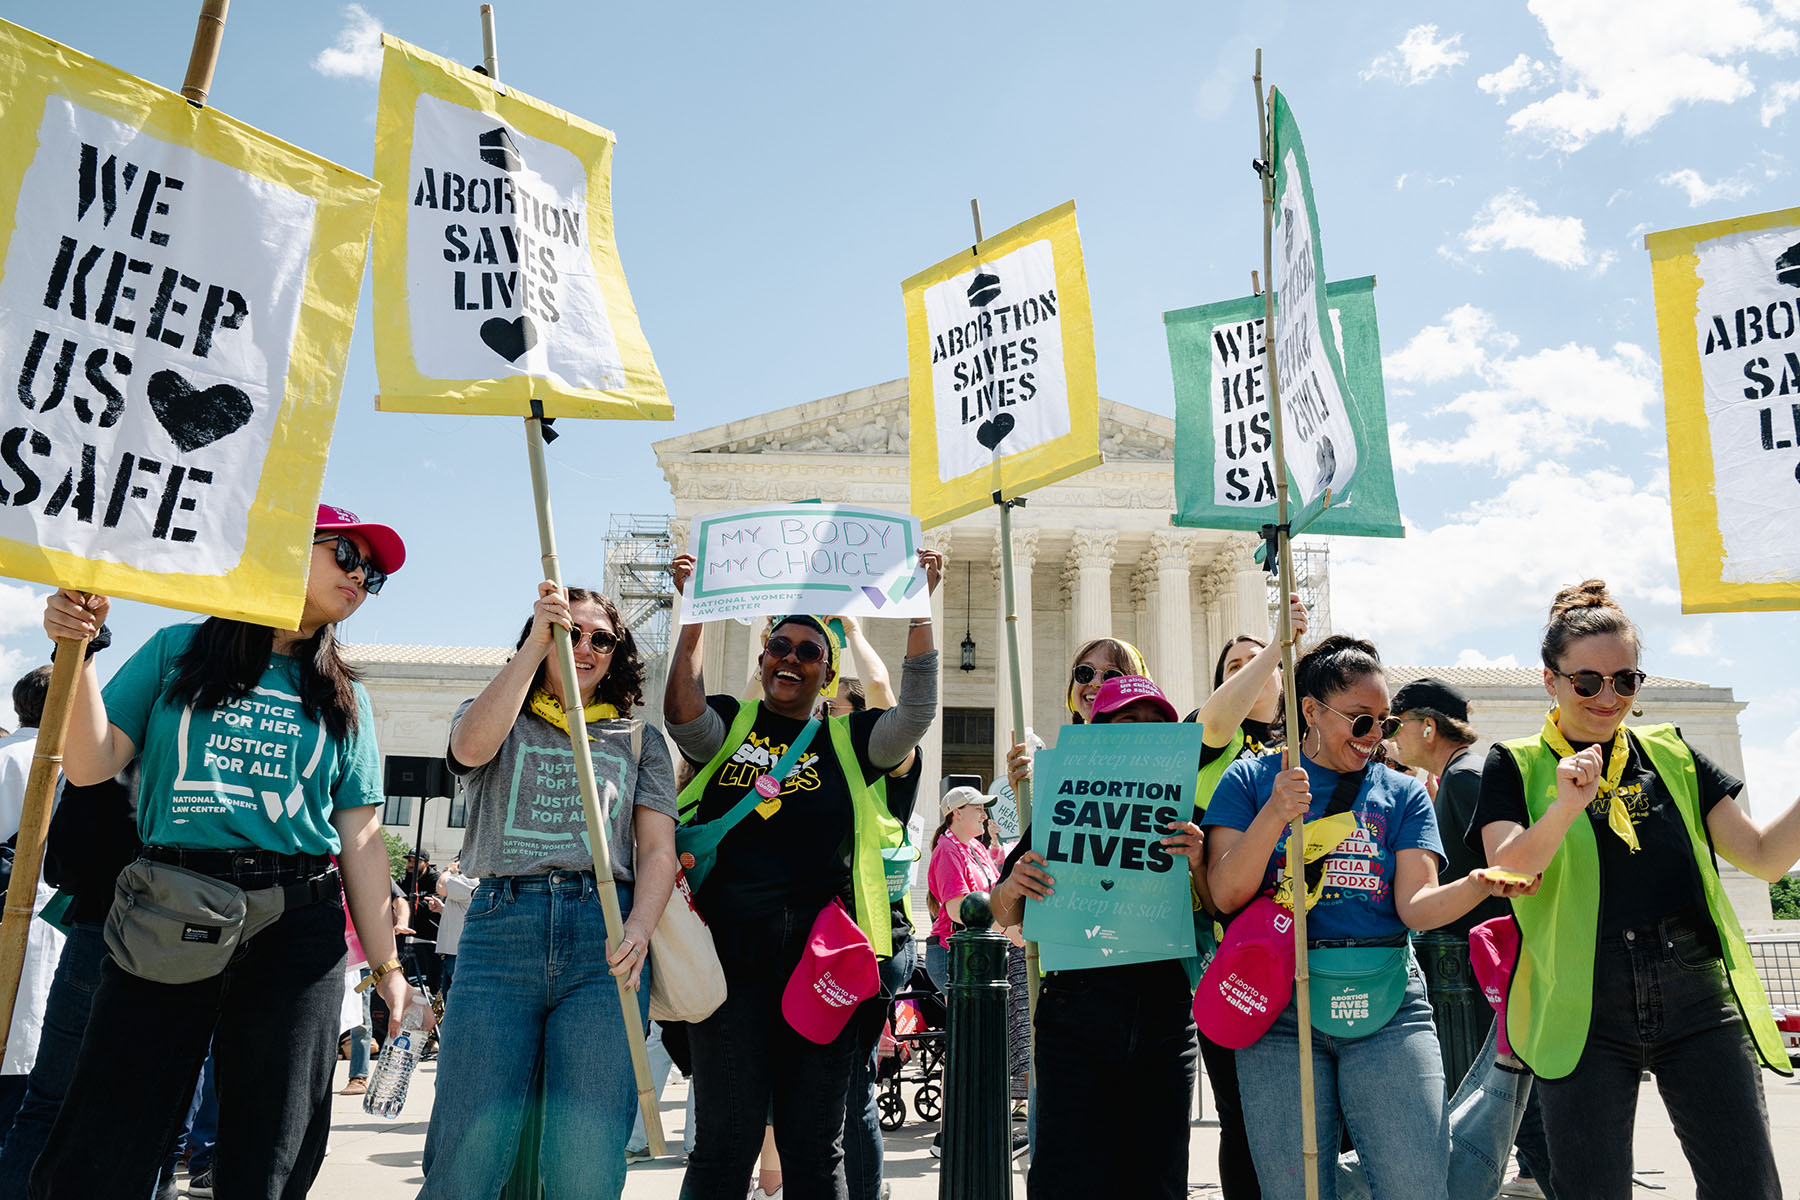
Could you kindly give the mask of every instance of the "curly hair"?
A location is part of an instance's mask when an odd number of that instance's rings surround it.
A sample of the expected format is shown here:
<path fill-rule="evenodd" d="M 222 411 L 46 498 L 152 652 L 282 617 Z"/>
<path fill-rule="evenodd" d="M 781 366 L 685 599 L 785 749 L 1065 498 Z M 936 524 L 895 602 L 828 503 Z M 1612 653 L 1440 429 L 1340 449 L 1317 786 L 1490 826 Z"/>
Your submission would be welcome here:
<path fill-rule="evenodd" d="M 640 659 L 634 636 L 622 620 L 615 604 L 602 592 L 578 587 L 565 588 L 571 607 L 580 602 L 590 602 L 600 607 L 611 624 L 618 639 L 607 673 L 598 683 L 597 696 L 599 701 L 612 704 L 623 717 L 642 703 L 646 671 Z M 545 686 L 548 658 L 538 666 L 532 681 L 532 693 Z M 530 634 L 534 618 L 527 618 L 515 644 L 515 651 L 523 647 Z"/>

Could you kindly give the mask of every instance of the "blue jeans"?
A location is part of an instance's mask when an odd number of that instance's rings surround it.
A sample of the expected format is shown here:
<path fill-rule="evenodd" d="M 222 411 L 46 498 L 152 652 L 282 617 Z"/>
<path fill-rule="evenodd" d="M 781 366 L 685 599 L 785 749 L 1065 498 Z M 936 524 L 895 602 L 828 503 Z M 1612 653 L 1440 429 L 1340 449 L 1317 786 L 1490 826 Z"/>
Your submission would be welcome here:
<path fill-rule="evenodd" d="M 947 946 L 929 940 L 925 945 L 924 960 L 927 974 L 940 993 L 947 995 L 947 987 L 949 980 L 949 954 Z"/>
<path fill-rule="evenodd" d="M 185 1136 L 185 1147 L 189 1160 L 191 1174 L 198 1175 L 210 1167 L 216 1142 L 219 1114 L 214 1077 L 215 1073 L 213 1056 L 210 1052 L 201 1070 L 190 1109 Z"/>
<path fill-rule="evenodd" d="M 532 1094 L 534 1064 L 542 1051 L 545 1064 L 545 1110 L 539 1164 L 546 1200 L 620 1196 L 625 1182 L 624 1151 L 636 1108 L 636 1090 L 617 986 L 606 965 L 606 925 L 592 874 L 561 871 L 541 876 L 485 879 L 473 897 L 458 948 L 457 1034 L 441 1044 L 438 1087 L 424 1151 L 421 1200 L 496 1196 L 507 1182 Z M 639 1021 L 648 1013 L 648 965 L 637 992 Z M 632 888 L 618 884 L 621 914 L 630 913 Z"/>
<path fill-rule="evenodd" d="M 369 1079 L 371 1075 L 371 1040 L 372 1018 L 371 1002 L 373 991 L 372 987 L 361 992 L 362 1024 L 350 1031 L 350 1051 L 348 1079 Z M 360 977 L 365 980 L 370 974 L 369 967 L 365 966 L 360 969 Z"/>
<path fill-rule="evenodd" d="M 1385 1026 L 1361 1038 L 1347 1039 L 1312 1030 L 1316 1142 L 1321 1154 L 1320 1200 L 1335 1200 L 1338 1194 L 1333 1160 L 1344 1125 L 1361 1154 L 1372 1194 L 1380 1200 L 1447 1200 L 1450 1136 L 1443 1067 L 1423 978 L 1414 965 L 1401 1006 Z M 1263 1196 L 1268 1200 L 1297 1200 L 1304 1192 L 1298 1065 L 1298 1019 L 1292 1000 L 1267 1033 L 1252 1046 L 1236 1052 L 1240 1095 Z"/>
<path fill-rule="evenodd" d="M 79 923 L 66 927 L 67 939 L 48 995 L 38 1054 L 25 1097 L 0 1152 L 0 1197 L 24 1197 L 26 1181 L 49 1136 L 74 1070 L 105 951 L 102 925 Z"/>
<path fill-rule="evenodd" d="M 1508 1151 L 1514 1140 L 1531 1090 L 1532 1075 L 1514 1060 L 1497 1062 L 1497 1026 L 1492 1023 L 1481 1053 L 1471 1065 L 1449 1107 L 1450 1146 L 1447 1182 L 1450 1200 L 1492 1200 L 1504 1179 Z M 1338 1200 L 1365 1200 L 1371 1192 L 1357 1151 L 1341 1156 L 1338 1166 Z"/>
<path fill-rule="evenodd" d="M 884 1002 L 876 1013 L 857 1013 L 855 1020 L 863 1026 L 848 1090 L 844 1147 L 846 1177 L 849 1200 L 880 1200 L 884 1171 L 884 1146 L 876 1098 L 877 1053 L 881 1026 L 890 1006 Z M 907 988 L 917 961 L 917 945 L 910 936 L 895 928 L 892 957 L 879 963 L 883 999 Z"/>
<path fill-rule="evenodd" d="M 1597 945 L 1591 1023 L 1586 1047 L 1575 1070 L 1565 1078 L 1538 1081 L 1555 1189 L 1560 1196 L 1597 1200 L 1624 1200 L 1632 1195 L 1632 1138 L 1642 1070 L 1651 1070 L 1692 1171 L 1699 1200 L 1777 1200 L 1781 1196 L 1757 1057 L 1720 962 L 1716 935 L 1674 919 L 1658 927 L 1605 938 Z"/>

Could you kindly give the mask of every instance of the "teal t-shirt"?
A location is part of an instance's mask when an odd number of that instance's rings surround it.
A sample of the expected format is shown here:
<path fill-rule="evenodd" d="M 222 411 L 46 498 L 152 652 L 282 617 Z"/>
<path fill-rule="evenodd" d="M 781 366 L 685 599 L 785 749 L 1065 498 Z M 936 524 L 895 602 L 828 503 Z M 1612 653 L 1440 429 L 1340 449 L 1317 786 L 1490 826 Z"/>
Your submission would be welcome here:
<path fill-rule="evenodd" d="M 293 660 L 271 653 L 268 667 L 250 695 L 212 710 L 176 704 L 167 696 L 180 657 L 196 635 L 197 625 L 162 628 L 119 669 L 102 693 L 109 721 L 131 739 L 140 752 L 138 830 L 145 843 L 203 849 L 261 848 L 287 854 L 336 854 L 341 843 L 329 819 L 335 810 L 378 804 L 384 799 L 374 717 L 366 691 L 356 684 L 357 728 L 341 741 L 306 716 L 298 696 Z"/>

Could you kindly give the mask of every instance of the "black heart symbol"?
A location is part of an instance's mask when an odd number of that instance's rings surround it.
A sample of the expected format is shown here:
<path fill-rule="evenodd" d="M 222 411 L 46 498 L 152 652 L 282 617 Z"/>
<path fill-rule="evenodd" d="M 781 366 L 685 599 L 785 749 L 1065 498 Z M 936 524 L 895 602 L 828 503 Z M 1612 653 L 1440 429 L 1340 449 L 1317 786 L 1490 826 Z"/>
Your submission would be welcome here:
<path fill-rule="evenodd" d="M 497 317 L 484 321 L 480 330 L 481 340 L 492 350 L 510 362 L 515 362 L 538 342 L 538 335 L 534 325 L 527 316 L 523 315 L 511 320 Z"/>
<path fill-rule="evenodd" d="M 1111 879 L 1102 879 L 1100 882 L 1101 889 L 1110 891 L 1115 885 L 1115 881 Z"/>
<path fill-rule="evenodd" d="M 244 426 L 254 413 L 254 406 L 245 392 L 230 384 L 217 384 L 198 391 L 175 371 L 165 369 L 154 373 L 148 382 L 147 390 L 150 404 L 157 419 L 182 451 L 191 452 L 226 437 Z"/>
<path fill-rule="evenodd" d="M 1014 428 L 1015 420 L 1012 414 L 1003 412 L 980 424 L 976 435 L 978 442 L 989 450 L 993 450 Z"/>

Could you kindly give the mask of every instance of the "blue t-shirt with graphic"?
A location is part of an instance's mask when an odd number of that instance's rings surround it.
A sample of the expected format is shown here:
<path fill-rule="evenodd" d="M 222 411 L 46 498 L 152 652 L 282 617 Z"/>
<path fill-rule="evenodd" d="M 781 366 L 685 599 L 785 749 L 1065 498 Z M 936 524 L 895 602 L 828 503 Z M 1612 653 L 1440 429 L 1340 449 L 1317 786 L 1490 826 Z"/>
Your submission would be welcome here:
<path fill-rule="evenodd" d="M 1394 903 L 1393 883 L 1399 851 L 1425 848 L 1444 861 L 1443 849 L 1430 796 L 1419 780 L 1381 765 L 1371 765 L 1352 807 L 1356 829 L 1324 858 L 1323 893 L 1308 913 L 1307 931 L 1310 941 L 1386 937 L 1406 931 Z M 1267 801 L 1283 762 L 1280 753 L 1236 760 L 1225 770 L 1202 821 L 1204 825 L 1246 830 Z M 1306 818 L 1310 822 L 1324 815 L 1341 775 L 1301 755 L 1312 797 Z M 1292 828 L 1285 827 L 1265 872 L 1264 889 L 1274 887 L 1279 870 L 1285 874 L 1285 848 Z"/>
<path fill-rule="evenodd" d="M 336 854 L 341 844 L 330 819 L 334 810 L 380 804 L 384 799 L 373 711 L 365 689 L 356 684 L 357 725 L 342 741 L 304 713 L 295 679 L 297 665 L 287 656 L 272 653 L 263 676 L 247 696 L 208 710 L 175 703 L 168 695 L 179 661 L 199 626 L 181 625 L 160 630 L 122 666 L 102 692 L 108 719 L 138 746 L 140 767 L 138 829 L 145 843 L 203 849 L 261 848 L 287 854 Z"/>

